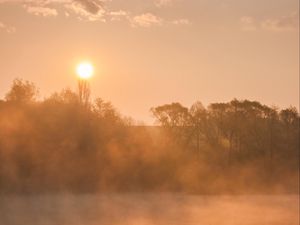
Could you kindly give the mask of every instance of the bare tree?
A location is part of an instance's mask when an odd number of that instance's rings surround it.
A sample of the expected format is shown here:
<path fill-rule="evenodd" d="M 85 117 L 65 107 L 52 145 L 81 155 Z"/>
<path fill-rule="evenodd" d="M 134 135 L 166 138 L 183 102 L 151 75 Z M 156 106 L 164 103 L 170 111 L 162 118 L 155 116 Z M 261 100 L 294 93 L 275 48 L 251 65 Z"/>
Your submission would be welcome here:
<path fill-rule="evenodd" d="M 79 79 L 78 82 L 79 99 L 80 103 L 81 104 L 86 107 L 89 105 L 90 99 L 90 95 L 91 91 L 90 90 L 90 86 L 88 81 L 83 79 Z"/>

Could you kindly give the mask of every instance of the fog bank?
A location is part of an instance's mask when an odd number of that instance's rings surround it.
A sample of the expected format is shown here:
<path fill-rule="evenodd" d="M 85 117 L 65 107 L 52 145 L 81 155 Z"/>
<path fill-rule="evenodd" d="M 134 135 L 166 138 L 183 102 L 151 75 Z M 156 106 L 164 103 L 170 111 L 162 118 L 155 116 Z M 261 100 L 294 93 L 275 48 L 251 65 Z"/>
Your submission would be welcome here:
<path fill-rule="evenodd" d="M 0 225 L 20 225 L 25 224 L 38 225 L 128 225 L 220 225 L 299 225 L 299 196 L 295 195 L 245 196 L 203 196 L 176 194 L 112 194 L 110 195 L 50 195 L 18 197 L 14 196 L 2 196 L 0 203 Z"/>

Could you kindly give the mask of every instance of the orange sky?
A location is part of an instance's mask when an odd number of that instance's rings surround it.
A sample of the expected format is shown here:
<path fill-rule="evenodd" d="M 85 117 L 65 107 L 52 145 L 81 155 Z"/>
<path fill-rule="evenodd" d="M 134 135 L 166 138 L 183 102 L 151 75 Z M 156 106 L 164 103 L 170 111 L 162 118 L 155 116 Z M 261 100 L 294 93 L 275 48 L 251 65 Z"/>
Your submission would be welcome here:
<path fill-rule="evenodd" d="M 93 95 L 111 101 L 122 113 L 147 122 L 152 122 L 148 108 L 162 104 L 178 101 L 188 106 L 198 99 L 206 105 L 211 102 L 228 101 L 233 98 L 257 100 L 270 105 L 274 104 L 283 107 L 293 105 L 298 107 L 299 97 L 299 13 L 297 0 L 141 0 L 108 0 L 104 1 L 94 0 L 0 0 L 0 97 L 2 98 L 9 88 L 13 79 L 19 77 L 35 82 L 40 89 L 42 97 L 66 87 L 76 88 L 76 79 L 75 70 L 76 64 L 82 60 L 91 60 L 95 67 L 95 75 L 91 82 Z"/>

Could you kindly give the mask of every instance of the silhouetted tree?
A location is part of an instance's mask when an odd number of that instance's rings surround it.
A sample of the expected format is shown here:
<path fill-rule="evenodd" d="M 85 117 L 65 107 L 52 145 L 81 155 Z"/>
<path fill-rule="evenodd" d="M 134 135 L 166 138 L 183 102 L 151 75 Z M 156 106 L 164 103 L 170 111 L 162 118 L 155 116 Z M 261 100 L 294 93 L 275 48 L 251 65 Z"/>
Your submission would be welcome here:
<path fill-rule="evenodd" d="M 88 107 L 90 102 L 90 86 L 88 81 L 84 79 L 79 79 L 78 82 L 78 88 L 79 100 L 81 104 L 85 107 Z"/>
<path fill-rule="evenodd" d="M 192 135 L 196 140 L 196 147 L 198 153 L 200 150 L 200 143 L 201 139 L 205 134 L 205 132 L 207 128 L 207 112 L 201 102 L 195 102 L 191 107 L 189 111 L 191 121 L 190 122 L 192 129 L 191 128 Z"/>
<path fill-rule="evenodd" d="M 299 114 L 296 108 L 291 107 L 283 110 L 267 106 L 255 101 L 235 99 L 225 103 L 212 103 L 206 109 L 200 102 L 196 102 L 189 108 L 177 103 L 167 104 L 152 108 L 151 110 L 159 126 L 152 127 L 138 126 L 124 118 L 111 103 L 98 98 L 94 101 L 84 105 L 78 93 L 67 88 L 40 101 L 36 101 L 37 89 L 33 83 L 16 79 L 4 100 L 0 100 L 0 192 L 29 193 L 66 191 L 81 193 L 103 191 L 143 191 L 147 190 L 190 191 L 202 193 L 215 193 L 228 190 L 237 191 L 246 190 L 245 183 L 255 190 L 260 190 L 262 184 L 270 190 L 280 187 L 284 190 L 298 190 L 297 181 L 299 166 Z"/>
<path fill-rule="evenodd" d="M 189 108 L 184 107 L 179 103 L 171 103 L 173 104 L 168 104 L 156 107 L 151 109 L 151 111 L 159 124 L 168 130 L 173 136 L 177 142 L 185 143 L 187 139 L 188 135 L 187 131 L 189 130 L 190 120 L 190 115 L 188 109 Z"/>
<path fill-rule="evenodd" d="M 21 79 L 15 79 L 13 82 L 13 84 L 10 91 L 6 94 L 5 98 L 6 100 L 11 102 L 26 103 L 34 101 L 36 99 L 38 92 L 38 91 L 34 84 L 28 81 L 24 81 Z"/>

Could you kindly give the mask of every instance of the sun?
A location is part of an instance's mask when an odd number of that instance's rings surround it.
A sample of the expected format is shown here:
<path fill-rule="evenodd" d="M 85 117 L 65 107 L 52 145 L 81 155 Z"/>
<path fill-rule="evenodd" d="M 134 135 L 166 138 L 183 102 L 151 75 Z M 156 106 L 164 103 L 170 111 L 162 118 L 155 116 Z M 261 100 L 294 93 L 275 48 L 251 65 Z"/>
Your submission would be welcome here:
<path fill-rule="evenodd" d="M 94 73 L 94 69 L 93 65 L 89 62 L 83 62 L 79 64 L 78 63 L 76 70 L 76 72 L 79 78 L 82 79 L 86 80 L 91 78 L 92 77 Z"/>

